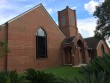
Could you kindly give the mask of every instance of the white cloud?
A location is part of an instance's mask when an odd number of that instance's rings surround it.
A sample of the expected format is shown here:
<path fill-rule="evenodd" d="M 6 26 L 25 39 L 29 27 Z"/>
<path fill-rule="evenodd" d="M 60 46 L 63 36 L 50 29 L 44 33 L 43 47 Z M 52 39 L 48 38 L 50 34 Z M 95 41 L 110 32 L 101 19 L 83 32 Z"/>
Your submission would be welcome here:
<path fill-rule="evenodd" d="M 95 12 L 95 7 L 99 5 L 99 3 L 95 1 L 91 0 L 90 2 L 85 4 L 84 6 L 85 10 L 86 10 L 91 14 L 93 14 L 94 10 Z"/>
<path fill-rule="evenodd" d="M 9 3 L 7 0 L 3 0 L 1 1 L 0 2 L 0 9 L 6 8 L 10 8 Z"/>
<path fill-rule="evenodd" d="M 17 0 L 20 1 L 28 1 L 26 0 Z"/>
<path fill-rule="evenodd" d="M 89 12 L 89 14 L 93 14 L 94 10 L 95 12 L 95 7 L 99 5 L 100 4 L 106 0 L 101 0 L 97 1 L 93 0 L 88 1 L 90 2 L 84 4 L 84 6 L 85 10 Z"/>
<path fill-rule="evenodd" d="M 58 25 L 58 21 L 55 21 L 57 25 Z"/>
<path fill-rule="evenodd" d="M 106 0 L 99 0 L 100 3 L 101 1 L 101 3 L 105 1 Z"/>
<path fill-rule="evenodd" d="M 6 17 L 0 14 L 0 25 L 10 20 L 11 19 L 17 15 L 11 15 Z"/>
<path fill-rule="evenodd" d="M 107 41 L 106 39 L 106 42 L 110 49 L 110 37 Z"/>
<path fill-rule="evenodd" d="M 27 5 L 23 6 L 27 9 L 31 8 L 35 5 L 32 4 Z"/>
<path fill-rule="evenodd" d="M 94 31 L 96 26 L 96 22 L 98 20 L 92 17 L 90 18 L 82 19 L 78 19 L 77 22 L 78 29 L 80 33 L 81 33 L 83 37 L 87 37 L 94 36 Z"/>
<path fill-rule="evenodd" d="M 47 13 L 52 14 L 53 11 L 52 8 L 50 8 L 46 10 L 49 12 Z"/>
<path fill-rule="evenodd" d="M 14 4 L 14 2 L 10 2 L 9 0 L 4 0 L 0 1 L 0 25 L 11 19 L 20 14 L 29 9 L 33 7 L 33 4 L 27 4 L 29 5 L 25 4 L 23 6 L 21 5 L 18 6 L 18 4 Z M 20 1 L 24 1 L 26 0 L 22 0 Z M 22 7 L 22 8 L 21 9 L 21 7 Z"/>
<path fill-rule="evenodd" d="M 77 8 L 78 7 L 73 7 L 70 9 L 76 10 Z"/>
<path fill-rule="evenodd" d="M 48 0 L 51 1 L 56 1 L 54 0 Z"/>
<path fill-rule="evenodd" d="M 14 16 L 15 18 L 15 14 L 14 10 L 19 9 L 13 5 L 15 4 L 10 3 L 9 0 L 4 0 L 0 2 L 0 25 L 13 18 Z"/>

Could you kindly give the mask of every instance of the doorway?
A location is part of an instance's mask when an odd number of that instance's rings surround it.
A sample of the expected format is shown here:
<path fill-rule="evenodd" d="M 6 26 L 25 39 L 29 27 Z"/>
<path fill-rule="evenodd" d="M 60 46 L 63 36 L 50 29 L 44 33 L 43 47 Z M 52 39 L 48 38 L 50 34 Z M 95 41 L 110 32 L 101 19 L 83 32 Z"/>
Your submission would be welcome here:
<path fill-rule="evenodd" d="M 65 53 L 65 64 L 72 64 L 72 56 L 71 51 L 71 47 L 67 47 L 64 49 Z"/>
<path fill-rule="evenodd" d="M 78 48 L 78 54 L 79 60 L 79 64 L 83 64 L 85 59 L 85 58 L 84 45 L 81 40 L 78 40 L 77 44 Z"/>

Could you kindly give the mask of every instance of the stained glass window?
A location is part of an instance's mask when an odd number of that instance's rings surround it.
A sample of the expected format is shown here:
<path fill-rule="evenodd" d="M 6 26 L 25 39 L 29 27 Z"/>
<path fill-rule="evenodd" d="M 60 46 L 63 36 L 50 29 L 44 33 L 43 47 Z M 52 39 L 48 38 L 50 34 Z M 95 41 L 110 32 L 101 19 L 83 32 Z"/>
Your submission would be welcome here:
<path fill-rule="evenodd" d="M 36 58 L 47 58 L 47 38 L 46 34 L 44 30 L 40 28 L 36 33 Z"/>
<path fill-rule="evenodd" d="M 71 24 L 74 25 L 74 16 L 71 16 Z"/>
<path fill-rule="evenodd" d="M 66 23 L 65 17 L 63 15 L 62 20 L 62 25 L 63 27 Z"/>

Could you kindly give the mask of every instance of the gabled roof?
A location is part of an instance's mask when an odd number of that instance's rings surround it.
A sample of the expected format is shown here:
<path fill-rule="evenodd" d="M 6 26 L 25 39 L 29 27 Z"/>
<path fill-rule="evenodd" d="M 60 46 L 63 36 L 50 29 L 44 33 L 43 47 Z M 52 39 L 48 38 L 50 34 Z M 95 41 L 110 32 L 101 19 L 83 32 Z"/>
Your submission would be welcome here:
<path fill-rule="evenodd" d="M 11 19 L 12 20 L 6 21 L 9 23 L 13 21 L 22 16 L 35 9 L 40 6 L 43 6 L 41 3 L 32 8 L 21 14 Z"/>
<path fill-rule="evenodd" d="M 86 41 L 88 48 L 91 48 L 95 50 L 96 49 L 99 42 L 99 40 L 94 37 L 91 37 L 83 39 Z"/>
<path fill-rule="evenodd" d="M 39 6 L 43 8 L 46 12 L 50 18 L 54 23 L 63 36 L 65 37 L 61 30 L 59 28 L 55 21 L 53 19 L 47 11 L 44 6 L 40 3 L 41 4 L 39 4 L 32 8 L 21 14 L 17 16 L 6 22 L 7 23 L 9 23 L 17 19 L 18 18 L 19 18 L 24 15 L 28 13 L 29 12 L 30 12 L 35 9 L 39 7 Z M 5 25 L 5 23 L 1 25 L 1 26 Z"/>
<path fill-rule="evenodd" d="M 21 14 L 13 18 L 6 22 L 7 23 L 9 23 L 13 21 L 22 16 L 35 9 L 40 6 L 43 6 L 41 3 L 32 8 Z M 1 25 L 1 26 L 5 25 L 5 23 Z"/>
<path fill-rule="evenodd" d="M 68 37 L 63 40 L 61 44 L 70 44 L 73 40 L 75 37 L 76 36 L 71 36 L 73 37 Z"/>
<path fill-rule="evenodd" d="M 83 38 L 81 34 L 79 33 L 75 36 L 67 37 L 63 40 L 61 44 L 64 45 L 65 44 L 69 44 L 73 42 L 75 41 L 73 40 L 80 40 L 78 39 L 83 40 Z"/>

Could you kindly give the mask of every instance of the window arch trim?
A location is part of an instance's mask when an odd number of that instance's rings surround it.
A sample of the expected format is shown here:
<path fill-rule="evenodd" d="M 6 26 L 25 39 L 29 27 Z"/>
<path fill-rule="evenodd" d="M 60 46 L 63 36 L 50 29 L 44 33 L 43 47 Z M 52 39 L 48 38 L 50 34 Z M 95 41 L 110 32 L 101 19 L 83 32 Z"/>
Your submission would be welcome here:
<path fill-rule="evenodd" d="M 39 58 L 47 58 L 47 34 L 45 30 L 46 29 L 40 28 L 38 28 L 36 32 L 36 59 Z M 37 31 L 41 30 L 40 31 L 40 32 Z M 42 32 L 42 33 L 41 34 L 41 32 Z"/>

